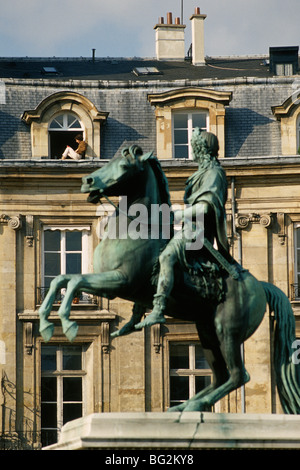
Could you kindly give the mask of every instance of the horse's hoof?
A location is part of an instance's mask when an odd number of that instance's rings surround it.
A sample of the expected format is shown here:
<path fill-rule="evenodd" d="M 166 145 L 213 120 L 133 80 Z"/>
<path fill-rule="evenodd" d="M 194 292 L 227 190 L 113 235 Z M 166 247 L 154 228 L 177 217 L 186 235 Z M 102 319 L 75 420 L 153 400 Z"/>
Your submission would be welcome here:
<path fill-rule="evenodd" d="M 52 338 L 54 331 L 54 326 L 52 323 L 48 322 L 47 321 L 48 325 L 42 329 L 40 329 L 40 333 L 44 340 L 46 342 L 50 341 L 51 337 Z"/>
<path fill-rule="evenodd" d="M 175 406 L 171 407 L 166 411 L 169 412 L 182 412 L 184 409 L 185 404 L 183 402 L 182 404 Z"/>
<path fill-rule="evenodd" d="M 68 339 L 70 342 L 74 341 L 77 335 L 78 331 L 78 326 L 76 322 L 74 322 L 68 321 L 67 328 L 64 328 L 63 330 L 65 335 Z"/>

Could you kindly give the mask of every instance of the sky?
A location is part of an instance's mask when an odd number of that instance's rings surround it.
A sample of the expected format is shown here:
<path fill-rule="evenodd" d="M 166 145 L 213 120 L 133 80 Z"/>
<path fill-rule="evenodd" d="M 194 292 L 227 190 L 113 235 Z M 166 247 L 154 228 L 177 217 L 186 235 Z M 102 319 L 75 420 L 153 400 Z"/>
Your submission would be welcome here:
<path fill-rule="evenodd" d="M 200 7 L 201 13 L 206 14 L 205 24 L 205 54 L 209 56 L 268 54 L 269 46 L 300 46 L 300 0 L 83 0 L 0 0 L 0 57 L 91 57 L 93 48 L 97 57 L 155 57 L 155 34 L 154 27 L 158 22 L 158 18 L 162 16 L 166 19 L 167 13 L 172 11 L 173 17 L 181 17 L 181 6 L 183 5 L 183 21 L 186 26 L 185 33 L 186 52 L 191 42 L 191 26 L 190 18 L 196 7 Z"/>

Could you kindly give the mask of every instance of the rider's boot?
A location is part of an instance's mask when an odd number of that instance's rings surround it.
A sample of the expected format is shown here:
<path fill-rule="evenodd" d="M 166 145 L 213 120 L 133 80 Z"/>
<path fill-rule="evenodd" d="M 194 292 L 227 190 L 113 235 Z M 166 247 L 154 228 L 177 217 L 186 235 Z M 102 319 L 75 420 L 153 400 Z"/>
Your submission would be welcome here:
<path fill-rule="evenodd" d="M 149 326 L 160 323 L 164 323 L 167 321 L 166 320 L 164 316 L 165 309 L 166 311 L 167 296 L 163 294 L 157 294 L 155 295 L 154 296 L 153 305 L 154 307 L 151 313 L 141 322 L 135 325 L 135 329 L 140 329 L 146 326 Z"/>

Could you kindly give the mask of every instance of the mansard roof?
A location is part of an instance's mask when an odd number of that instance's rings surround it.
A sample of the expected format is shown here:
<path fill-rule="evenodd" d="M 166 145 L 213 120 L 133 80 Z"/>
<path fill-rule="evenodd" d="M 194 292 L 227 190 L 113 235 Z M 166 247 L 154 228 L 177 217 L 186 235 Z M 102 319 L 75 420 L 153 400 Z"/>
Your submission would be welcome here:
<path fill-rule="evenodd" d="M 218 57 L 207 57 L 205 66 L 194 66 L 189 58 L 183 61 L 164 61 L 151 58 L 147 59 L 141 58 L 91 58 L 0 58 L 0 79 L 35 79 L 60 81 L 65 80 L 84 80 L 145 82 L 150 81 L 196 80 L 242 78 L 248 77 L 269 78 L 273 76 L 270 70 L 268 55 L 264 56 Z"/>

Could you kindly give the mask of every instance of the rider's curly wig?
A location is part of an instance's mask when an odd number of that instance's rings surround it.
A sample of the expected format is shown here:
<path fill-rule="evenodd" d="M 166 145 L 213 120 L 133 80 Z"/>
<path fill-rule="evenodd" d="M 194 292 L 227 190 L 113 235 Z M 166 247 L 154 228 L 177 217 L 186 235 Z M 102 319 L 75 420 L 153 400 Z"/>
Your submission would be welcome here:
<path fill-rule="evenodd" d="M 204 166 L 210 163 L 217 161 L 217 157 L 219 149 L 218 139 L 215 135 L 209 132 L 203 131 L 202 132 L 199 128 L 195 128 L 193 132 L 191 140 L 191 144 L 193 152 L 193 159 Z"/>

